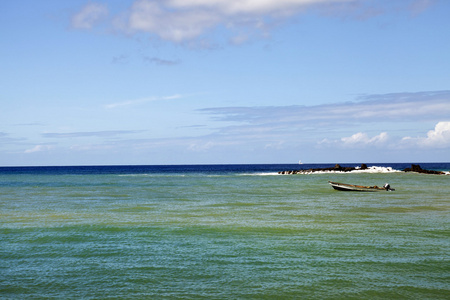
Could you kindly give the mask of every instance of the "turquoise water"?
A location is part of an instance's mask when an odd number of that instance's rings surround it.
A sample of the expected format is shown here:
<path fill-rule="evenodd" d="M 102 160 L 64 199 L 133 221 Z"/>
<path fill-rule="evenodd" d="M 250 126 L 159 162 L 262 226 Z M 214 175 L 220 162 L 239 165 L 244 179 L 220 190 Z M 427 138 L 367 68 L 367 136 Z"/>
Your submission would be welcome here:
<path fill-rule="evenodd" d="M 127 299 L 384 299 L 450 299 L 449 228 L 450 176 L 407 173 L 281 175 L 270 172 L 262 172 L 249 166 L 239 171 L 173 171 L 89 173 L 65 172 L 60 173 L 30 172 L 0 174 L 0 296 L 4 299 Z M 335 191 L 327 184 L 328 180 L 367 185 L 390 183 L 396 192 L 356 193 Z"/>

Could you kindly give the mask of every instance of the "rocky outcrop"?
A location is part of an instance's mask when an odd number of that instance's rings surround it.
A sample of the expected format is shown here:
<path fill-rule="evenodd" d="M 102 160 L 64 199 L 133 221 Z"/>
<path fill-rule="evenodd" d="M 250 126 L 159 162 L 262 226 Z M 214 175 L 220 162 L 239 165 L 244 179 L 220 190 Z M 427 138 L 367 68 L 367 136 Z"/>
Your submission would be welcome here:
<path fill-rule="evenodd" d="M 418 173 L 429 174 L 444 175 L 445 173 L 441 171 L 428 170 L 422 169 L 420 165 L 411 164 L 411 168 L 407 168 L 402 171 L 407 172 L 414 172 Z"/>
<path fill-rule="evenodd" d="M 350 172 L 356 170 L 365 170 L 369 167 L 365 164 L 363 164 L 359 167 L 343 167 L 337 164 L 333 167 L 323 168 L 317 168 L 298 170 L 279 171 L 278 174 L 286 175 L 297 174 L 310 174 L 316 172 Z M 428 170 L 422 169 L 419 165 L 411 164 L 411 168 L 407 168 L 402 171 L 407 172 L 413 172 L 427 174 L 445 175 L 447 173 L 440 171 Z"/>
<path fill-rule="evenodd" d="M 324 168 L 315 168 L 304 170 L 297 170 L 281 171 L 277 173 L 280 174 L 287 175 L 296 174 L 303 174 L 317 172 L 331 171 L 338 172 L 348 172 L 356 170 L 358 168 L 352 167 L 343 167 L 338 164 L 337 163 L 334 167 Z M 359 170 L 363 170 L 367 169 L 367 165 L 363 163 L 359 169 Z"/>

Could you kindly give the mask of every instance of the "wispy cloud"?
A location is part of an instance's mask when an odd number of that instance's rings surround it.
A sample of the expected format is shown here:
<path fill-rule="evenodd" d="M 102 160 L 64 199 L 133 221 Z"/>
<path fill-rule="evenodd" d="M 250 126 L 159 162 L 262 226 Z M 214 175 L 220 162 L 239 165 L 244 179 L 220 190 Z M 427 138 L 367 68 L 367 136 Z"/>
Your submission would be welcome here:
<path fill-rule="evenodd" d="M 320 12 L 324 16 L 347 16 L 361 20 L 370 18 L 391 11 L 403 10 L 418 14 L 429 8 L 436 1 L 428 0 L 419 0 L 405 1 L 401 0 L 383 1 L 349 0 L 213 0 L 168 0 L 164 1 L 148 0 L 135 0 L 128 10 L 119 14 L 113 22 L 116 29 L 127 34 L 142 32 L 158 37 L 163 40 L 179 43 L 188 43 L 194 40 L 203 45 L 210 45 L 205 38 L 217 28 L 221 28 L 231 43 L 239 44 L 249 39 L 253 36 L 269 36 L 272 29 L 282 22 L 299 14 L 311 11 Z M 108 14 L 106 6 L 94 2 L 88 4 L 72 18 L 72 27 L 80 29 L 90 29 Z"/>
<path fill-rule="evenodd" d="M 117 55 L 119 56 L 114 56 L 112 59 L 112 63 L 115 64 L 128 64 L 129 62 L 129 56 L 125 55 Z"/>
<path fill-rule="evenodd" d="M 158 101 L 171 100 L 178 99 L 182 98 L 182 95 L 176 94 L 174 95 L 162 97 L 153 97 L 143 98 L 114 103 L 109 104 L 105 105 L 105 108 L 109 109 L 113 109 L 119 107 L 130 106 L 139 105 L 151 102 Z"/>
<path fill-rule="evenodd" d="M 146 62 L 152 63 L 152 64 L 164 66 L 172 66 L 180 64 L 180 61 L 178 60 L 172 60 L 164 59 L 156 57 L 152 57 L 144 56 L 143 59 Z"/>
<path fill-rule="evenodd" d="M 14 126 L 42 126 L 46 125 L 44 123 L 36 122 L 33 122 L 29 123 L 24 123 L 14 124 Z"/>
<path fill-rule="evenodd" d="M 0 147 L 7 144 L 17 144 L 19 143 L 21 144 L 27 139 L 23 138 L 17 138 L 11 137 L 9 133 L 4 132 L 0 132 Z"/>
<path fill-rule="evenodd" d="M 199 111 L 211 115 L 220 121 L 243 123 L 258 125 L 266 125 L 289 128 L 298 127 L 307 127 L 319 124 L 323 126 L 342 124 L 369 123 L 384 121 L 429 121 L 449 118 L 450 112 L 450 91 L 440 91 L 437 92 L 401 93 L 378 95 L 360 96 L 357 101 L 313 106 L 301 106 L 297 105 L 289 106 L 233 107 L 206 108 Z"/>
<path fill-rule="evenodd" d="M 143 132 L 140 130 L 117 130 L 115 131 L 103 131 L 81 132 L 77 132 L 55 133 L 43 133 L 42 136 L 46 138 L 70 138 L 91 137 L 116 137 L 114 136 L 133 134 Z"/>
<path fill-rule="evenodd" d="M 85 5 L 81 10 L 72 16 L 71 26 L 76 29 L 91 29 L 97 24 L 103 20 L 108 14 L 108 9 L 106 5 L 98 3 L 90 3 Z"/>
<path fill-rule="evenodd" d="M 48 151 L 53 149 L 55 147 L 51 145 L 37 145 L 32 148 L 25 150 L 24 153 L 29 154 L 29 153 L 42 152 Z"/>
<path fill-rule="evenodd" d="M 416 0 L 412 1 L 409 7 L 411 14 L 415 16 L 423 12 L 436 3 L 439 0 Z"/>

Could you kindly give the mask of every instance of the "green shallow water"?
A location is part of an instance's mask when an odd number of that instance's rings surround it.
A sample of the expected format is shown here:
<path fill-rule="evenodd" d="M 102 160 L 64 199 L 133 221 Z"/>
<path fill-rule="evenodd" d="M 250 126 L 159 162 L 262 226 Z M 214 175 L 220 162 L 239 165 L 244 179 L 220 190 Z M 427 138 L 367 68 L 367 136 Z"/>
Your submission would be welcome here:
<path fill-rule="evenodd" d="M 170 299 L 450 299 L 449 229 L 450 176 L 440 176 L 403 173 L 381 174 L 325 174 L 284 176 L 231 174 L 209 175 L 192 173 L 188 174 L 86 175 L 0 175 L 0 296 L 5 299 L 125 299 L 129 298 Z M 396 192 L 352 193 L 335 191 L 328 185 L 327 180 L 360 184 L 383 184 L 388 181 Z"/>

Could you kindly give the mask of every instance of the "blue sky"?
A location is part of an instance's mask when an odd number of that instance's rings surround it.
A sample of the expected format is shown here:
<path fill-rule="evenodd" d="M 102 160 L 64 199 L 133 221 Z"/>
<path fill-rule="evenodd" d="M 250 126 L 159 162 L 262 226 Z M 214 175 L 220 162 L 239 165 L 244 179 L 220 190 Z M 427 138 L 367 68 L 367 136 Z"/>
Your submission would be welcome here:
<path fill-rule="evenodd" d="M 108 1 L 82 0 L 60 1 L 6 0 L 0 2 L 0 166 L 49 165 L 274 163 L 332 163 L 425 162 L 450 161 L 450 1 L 418 0 L 115 0 Z"/>

